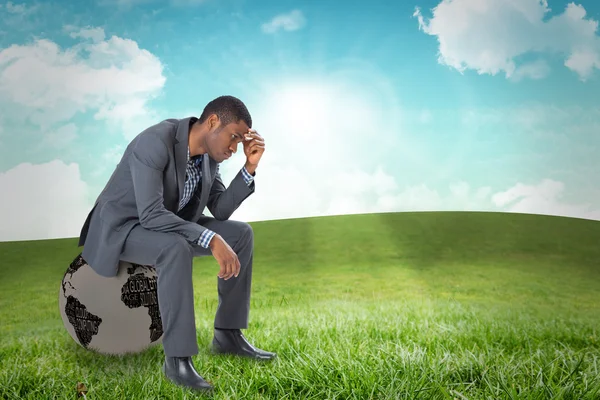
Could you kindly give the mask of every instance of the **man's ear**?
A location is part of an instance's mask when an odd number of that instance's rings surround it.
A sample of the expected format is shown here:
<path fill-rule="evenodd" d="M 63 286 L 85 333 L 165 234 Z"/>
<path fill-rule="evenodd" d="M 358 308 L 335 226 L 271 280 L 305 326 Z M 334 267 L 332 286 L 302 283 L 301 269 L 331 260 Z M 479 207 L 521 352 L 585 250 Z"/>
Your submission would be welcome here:
<path fill-rule="evenodd" d="M 209 120 L 211 129 L 215 129 L 219 127 L 220 123 L 220 121 L 219 117 L 215 114 L 211 115 L 211 116 Z"/>

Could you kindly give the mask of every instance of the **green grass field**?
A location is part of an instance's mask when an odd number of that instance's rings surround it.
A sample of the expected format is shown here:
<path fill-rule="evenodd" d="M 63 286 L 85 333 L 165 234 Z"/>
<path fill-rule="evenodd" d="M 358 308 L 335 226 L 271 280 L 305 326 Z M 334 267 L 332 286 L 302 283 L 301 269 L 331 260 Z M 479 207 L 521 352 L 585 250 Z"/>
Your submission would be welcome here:
<path fill-rule="evenodd" d="M 194 361 L 200 373 L 215 385 L 214 399 L 600 399 L 600 222 L 523 214 L 438 212 L 358 215 L 287 220 L 253 223 L 256 248 L 250 328 L 244 332 L 256 346 L 279 353 L 276 362 L 264 363 L 209 354 L 216 300 L 217 263 L 211 256 L 196 260 L 194 274 L 198 339 L 201 349 Z M 58 292 L 63 273 L 78 251 L 75 239 L 0 244 L 0 399 L 75 399 L 77 381 L 88 385 L 87 399 L 188 399 L 202 396 L 175 386 L 163 378 L 160 368 L 164 359 L 161 345 L 140 354 L 123 357 L 95 355 L 76 344 L 65 330 L 58 309 Z"/>

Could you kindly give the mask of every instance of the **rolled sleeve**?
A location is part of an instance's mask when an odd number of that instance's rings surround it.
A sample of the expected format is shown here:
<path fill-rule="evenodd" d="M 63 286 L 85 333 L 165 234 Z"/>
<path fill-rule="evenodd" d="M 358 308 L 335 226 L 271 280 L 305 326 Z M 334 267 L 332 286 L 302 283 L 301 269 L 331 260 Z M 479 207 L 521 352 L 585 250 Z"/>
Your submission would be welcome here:
<path fill-rule="evenodd" d="M 216 233 L 212 231 L 207 229 L 203 231 L 198 240 L 198 244 L 204 248 L 208 248 L 211 240 L 214 236 L 215 234 Z"/>
<path fill-rule="evenodd" d="M 247 170 L 244 166 L 242 169 L 242 173 L 244 180 L 248 186 L 253 182 L 254 178 Z"/>

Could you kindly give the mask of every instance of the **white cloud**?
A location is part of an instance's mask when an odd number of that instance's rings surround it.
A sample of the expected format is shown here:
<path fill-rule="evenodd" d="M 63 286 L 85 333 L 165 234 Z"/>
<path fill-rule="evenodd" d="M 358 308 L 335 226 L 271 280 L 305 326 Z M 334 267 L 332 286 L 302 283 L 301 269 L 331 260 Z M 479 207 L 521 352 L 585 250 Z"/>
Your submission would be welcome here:
<path fill-rule="evenodd" d="M 368 212 L 388 212 L 411 211 L 493 211 L 494 207 L 490 203 L 491 187 L 481 187 L 476 189 L 472 189 L 469 184 L 463 181 L 460 181 L 449 185 L 446 195 L 423 184 L 397 189 L 378 197 L 377 201 L 371 206 Z"/>
<path fill-rule="evenodd" d="M 93 28 L 80 28 L 80 29 L 75 26 L 70 25 L 66 25 L 64 28 L 65 31 L 69 32 L 71 38 L 75 38 L 90 39 L 95 43 L 103 41 L 105 38 L 105 33 L 104 29 L 99 27 Z"/>
<path fill-rule="evenodd" d="M 594 68 L 600 69 L 600 51 L 587 48 L 581 48 L 583 49 L 574 50 L 570 57 L 565 62 L 565 66 L 578 73 L 583 80 L 589 78 L 592 74 Z"/>
<path fill-rule="evenodd" d="M 550 68 L 546 61 L 542 60 L 537 60 L 537 61 L 524 64 L 517 68 L 510 78 L 511 78 L 515 81 L 519 81 L 525 78 L 528 78 L 536 80 L 544 78 L 550 74 Z"/>
<path fill-rule="evenodd" d="M 502 207 L 511 212 L 526 213 L 548 215 L 562 216 L 596 220 L 600 220 L 600 204 L 596 203 L 578 204 L 571 204 L 561 201 L 565 191 L 565 187 L 564 183 L 549 179 L 546 179 L 537 185 L 528 185 L 520 183 L 503 192 L 496 193 L 493 197 L 493 201 L 497 207 Z"/>
<path fill-rule="evenodd" d="M 0 3 L 0 27 L 2 28 L 0 31 L 0 36 L 5 35 L 9 32 L 13 33 L 18 32 L 25 32 L 27 33 L 37 31 L 39 30 L 39 22 L 36 26 L 36 19 L 40 18 L 32 18 L 33 16 L 38 17 L 43 13 L 44 9 L 48 9 L 47 4 L 38 2 L 36 4 L 16 3 L 10 1 L 3 4 Z"/>
<path fill-rule="evenodd" d="M 43 150 L 48 148 L 63 149 L 67 147 L 67 146 L 77 138 L 77 126 L 73 123 L 67 123 L 52 131 L 46 132 L 44 134 L 44 138 L 40 143 L 38 149 Z"/>
<path fill-rule="evenodd" d="M 432 18 L 426 21 L 418 7 L 414 14 L 419 20 L 419 28 L 426 33 L 437 37 L 439 44 L 439 62 L 462 72 L 470 68 L 481 74 L 496 74 L 504 72 L 506 76 L 518 79 L 525 77 L 537 79 L 544 77 L 549 73 L 549 68 L 545 61 L 541 60 L 519 66 L 516 60 L 524 55 L 538 53 L 558 54 L 564 57 L 564 65 L 578 74 L 581 80 L 589 79 L 594 69 L 600 69 L 600 39 L 597 34 L 598 21 L 586 17 L 586 11 L 583 6 L 570 3 L 562 13 L 545 20 L 550 10 L 545 0 L 443 0 L 433 9 Z"/>
<path fill-rule="evenodd" d="M 62 48 L 50 40 L 38 40 L 30 44 L 16 45 L 0 50 L 0 107 L 4 110 L 0 119 L 0 127 L 19 126 L 26 120 L 36 125 L 42 137 L 33 141 L 33 150 L 67 149 L 81 129 L 74 118 L 81 113 L 90 113 L 96 120 L 108 122 L 107 126 L 123 133 L 126 138 L 133 136 L 147 126 L 147 118 L 152 118 L 156 112 L 149 107 L 148 102 L 160 93 L 165 82 L 162 64 L 156 56 L 138 46 L 136 42 L 114 36 L 107 38 L 102 28 L 77 28 L 66 25 L 65 32 L 78 42 L 71 47 Z M 77 236 L 89 209 L 88 201 L 96 190 L 81 180 L 79 166 L 56 160 L 40 165 L 23 163 L 0 175 L 0 184 L 10 195 L 0 197 L 0 240 L 19 240 Z M 115 147 L 103 155 L 102 168 L 114 167 L 121 148 Z"/>
<path fill-rule="evenodd" d="M 67 121 L 80 112 L 96 111 L 95 118 L 113 123 L 130 135 L 135 135 L 128 129 L 137 129 L 139 125 L 131 122 L 152 114 L 147 102 L 159 94 L 165 83 L 163 66 L 158 58 L 148 51 L 140 48 L 135 41 L 114 36 L 104 40 L 104 31 L 99 28 L 87 28 L 80 30 L 66 27 L 72 37 L 83 40 L 71 48 L 62 49 L 54 42 L 42 39 L 27 45 L 14 45 L 0 51 L 0 100 L 6 108 L 16 109 L 32 122 L 40 126 L 42 131 L 48 130 L 55 124 Z"/>
<path fill-rule="evenodd" d="M 100 161 L 96 163 L 91 175 L 96 178 L 102 175 L 108 171 L 112 172 L 120 161 L 122 157 L 125 150 L 125 146 L 121 145 L 115 145 L 107 150 L 107 151 L 100 156 Z"/>
<path fill-rule="evenodd" d="M 294 10 L 286 14 L 282 14 L 278 15 L 273 18 L 268 22 L 262 25 L 262 32 L 270 34 L 275 33 L 280 30 L 289 31 L 293 31 L 297 30 L 301 28 L 306 24 L 306 20 L 303 14 L 300 10 Z"/>
<path fill-rule="evenodd" d="M 37 6 L 33 5 L 35 6 L 28 7 L 25 3 L 19 4 L 14 3 L 9 1 L 5 4 L 5 8 L 8 13 L 13 14 L 24 15 L 29 14 L 33 12 L 37 9 Z"/>
<path fill-rule="evenodd" d="M 29 240 L 70 237 L 78 236 L 90 206 L 87 201 L 88 189 L 86 184 L 81 179 L 78 164 L 66 164 L 61 161 L 55 160 L 45 164 L 33 165 L 29 163 L 23 163 L 8 171 L 0 174 L 0 187 L 4 188 L 3 194 L 0 198 L 0 241 Z"/>
<path fill-rule="evenodd" d="M 422 184 L 402 188 L 394 177 L 385 172 L 379 167 L 372 173 L 360 172 L 351 176 L 340 173 L 331 174 L 326 181 L 330 186 L 319 183 L 312 174 L 304 174 L 296 168 L 285 168 L 263 171 L 257 178 L 257 192 L 245 202 L 241 208 L 234 214 L 233 218 L 248 221 L 275 220 L 280 219 L 349 214 L 393 212 L 436 211 L 462 211 L 509 212 L 547 215 L 600 220 L 600 197 L 585 203 L 569 203 L 562 200 L 565 184 L 547 179 L 536 185 L 526 185 L 519 183 L 504 191 L 493 193 L 491 188 L 486 186 L 474 188 L 464 181 L 459 181 L 452 184 L 443 192 Z"/>

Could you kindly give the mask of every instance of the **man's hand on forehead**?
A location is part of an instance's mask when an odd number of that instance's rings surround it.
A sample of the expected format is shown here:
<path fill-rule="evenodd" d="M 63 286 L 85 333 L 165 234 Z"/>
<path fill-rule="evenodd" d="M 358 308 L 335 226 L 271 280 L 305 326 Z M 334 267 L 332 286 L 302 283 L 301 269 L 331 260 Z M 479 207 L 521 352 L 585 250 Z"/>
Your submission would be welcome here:
<path fill-rule="evenodd" d="M 245 140 L 248 141 L 256 139 L 262 139 L 262 138 L 255 129 L 248 129 L 248 131 L 244 136 Z"/>

